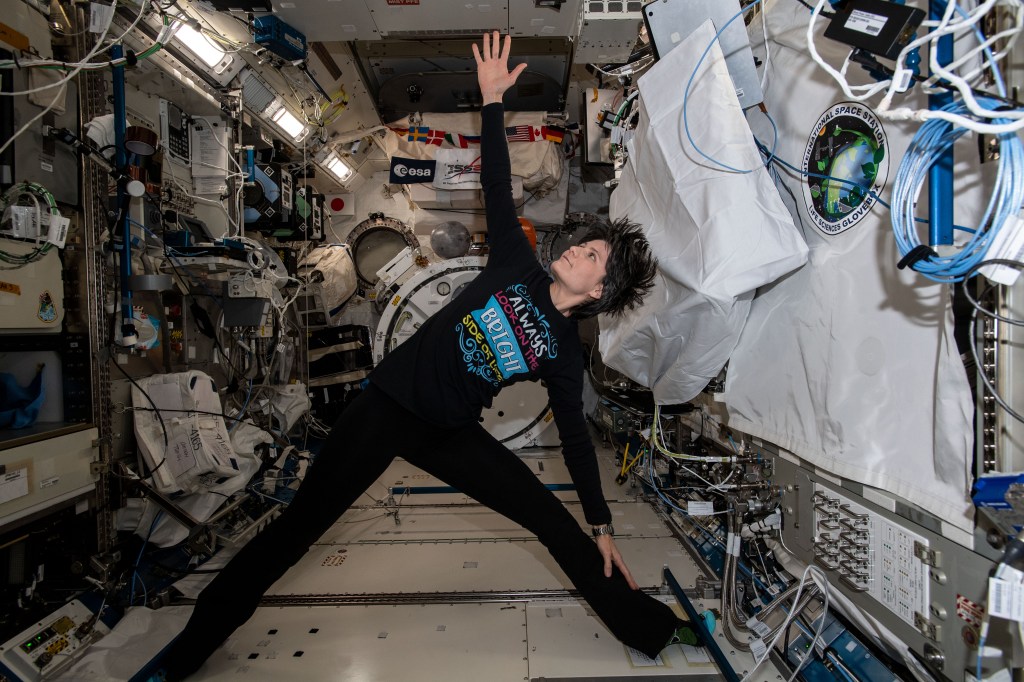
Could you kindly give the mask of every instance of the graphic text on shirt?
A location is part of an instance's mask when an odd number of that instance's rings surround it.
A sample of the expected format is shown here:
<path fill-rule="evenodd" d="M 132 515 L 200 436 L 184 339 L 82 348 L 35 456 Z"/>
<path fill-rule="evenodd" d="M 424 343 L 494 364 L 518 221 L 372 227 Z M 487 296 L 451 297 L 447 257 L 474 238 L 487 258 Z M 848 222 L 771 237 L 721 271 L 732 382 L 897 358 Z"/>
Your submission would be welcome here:
<path fill-rule="evenodd" d="M 494 294 L 483 308 L 470 312 L 456 325 L 460 346 L 468 373 L 479 375 L 496 387 L 514 375 L 535 371 L 543 358 L 557 358 L 558 347 L 548 320 L 532 301 L 524 284 L 516 284 Z"/>

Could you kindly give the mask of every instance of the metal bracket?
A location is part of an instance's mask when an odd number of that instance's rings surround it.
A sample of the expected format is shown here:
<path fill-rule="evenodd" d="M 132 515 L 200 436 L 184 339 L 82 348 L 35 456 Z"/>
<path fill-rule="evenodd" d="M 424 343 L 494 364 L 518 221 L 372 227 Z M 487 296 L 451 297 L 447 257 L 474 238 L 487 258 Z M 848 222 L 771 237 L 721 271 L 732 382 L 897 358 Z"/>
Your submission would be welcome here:
<path fill-rule="evenodd" d="M 840 582 L 847 586 L 851 591 L 858 592 L 868 592 L 870 588 L 867 586 L 860 585 L 847 575 L 841 575 Z"/>
<path fill-rule="evenodd" d="M 915 612 L 914 617 L 914 623 L 915 627 L 921 634 L 935 642 L 941 641 L 941 625 L 936 624 L 931 621 L 920 613 Z"/>
<path fill-rule="evenodd" d="M 930 567 L 941 567 L 941 551 L 932 549 L 924 545 L 918 541 L 914 541 L 913 550 L 914 556 Z"/>

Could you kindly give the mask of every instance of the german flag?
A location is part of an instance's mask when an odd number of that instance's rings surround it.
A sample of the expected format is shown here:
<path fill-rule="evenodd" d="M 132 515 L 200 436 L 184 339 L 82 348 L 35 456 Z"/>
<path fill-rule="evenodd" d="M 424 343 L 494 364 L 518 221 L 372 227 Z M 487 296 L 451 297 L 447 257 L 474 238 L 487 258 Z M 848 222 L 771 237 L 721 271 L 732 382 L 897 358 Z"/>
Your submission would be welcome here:
<path fill-rule="evenodd" d="M 565 131 L 563 128 L 555 126 L 542 126 L 542 138 L 545 140 L 557 143 L 562 143 L 565 135 Z"/>

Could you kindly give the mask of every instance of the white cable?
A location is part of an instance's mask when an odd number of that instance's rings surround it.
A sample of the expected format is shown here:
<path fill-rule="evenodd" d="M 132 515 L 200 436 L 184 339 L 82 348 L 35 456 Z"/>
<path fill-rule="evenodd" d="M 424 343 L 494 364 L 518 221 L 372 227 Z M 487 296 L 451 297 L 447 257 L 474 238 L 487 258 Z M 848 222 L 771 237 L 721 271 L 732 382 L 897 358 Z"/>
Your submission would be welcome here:
<path fill-rule="evenodd" d="M 858 631 L 870 639 L 882 650 L 899 659 L 923 682 L 935 682 L 932 678 L 911 653 L 909 647 L 886 626 L 869 614 L 847 597 L 839 589 L 832 594 L 833 606 L 857 626 Z M 765 541 L 775 554 L 776 559 L 785 570 L 794 575 L 802 570 L 805 564 L 797 559 L 797 555 L 784 545 L 772 540 Z"/>
<path fill-rule="evenodd" d="M 754 665 L 742 679 L 741 682 L 748 682 L 757 670 L 767 659 L 777 643 L 785 633 L 793 619 L 799 614 L 795 606 L 799 601 L 806 584 L 807 580 L 811 573 L 816 571 L 824 576 L 823 571 L 811 563 L 804 570 L 796 593 L 793 601 L 794 607 L 787 616 L 777 634 L 767 646 L 764 654 L 760 659 L 756 659 Z M 826 590 L 826 607 L 821 617 L 821 624 L 815 640 L 820 636 L 820 630 L 824 624 L 827 613 L 828 595 Z M 789 678 L 790 682 L 794 679 L 802 666 L 802 662 L 794 672 L 793 677 Z M 827 579 L 824 586 L 827 590 Z"/>
<path fill-rule="evenodd" d="M 63 86 L 88 65 L 89 60 L 104 48 L 104 40 L 113 24 L 113 20 L 116 10 L 110 12 L 110 19 L 92 50 L 77 64 L 76 68 L 59 81 L 23 91 L 0 93 L 0 95 L 8 96 L 25 95 L 43 91 L 56 87 Z M 144 15 L 149 0 L 143 0 L 138 15 L 131 25 L 119 36 L 111 41 L 111 45 L 118 43 L 135 28 Z"/>
<path fill-rule="evenodd" d="M 235 191 L 235 201 L 234 201 L 237 218 L 235 225 L 235 232 L 234 237 L 240 235 L 243 229 L 244 218 L 243 215 L 244 211 L 242 201 L 243 183 L 239 182 Z M 215 134 L 212 136 L 215 141 L 226 153 L 227 157 L 235 166 L 238 170 L 238 173 L 233 175 L 226 169 L 217 169 L 223 170 L 228 174 L 226 179 L 233 177 L 245 178 L 247 175 L 230 150 L 225 143 L 221 142 L 218 135 Z M 230 226 L 230 214 L 229 216 L 229 228 Z"/>
<path fill-rule="evenodd" d="M 857 101 L 863 101 L 882 91 L 890 84 L 891 80 L 866 85 L 850 86 L 843 74 L 837 71 L 822 59 L 816 48 L 814 37 L 814 31 L 817 18 L 828 0 L 819 0 L 812 11 L 806 33 L 806 40 L 809 52 L 813 61 L 829 74 L 839 84 L 847 98 Z M 853 90 L 861 91 L 865 94 L 857 94 Z"/>
<path fill-rule="evenodd" d="M 63 96 L 66 90 L 66 83 L 82 70 L 83 66 L 79 65 L 62 80 L 42 87 L 16 93 L 0 93 L 5 95 L 26 94 L 54 87 L 60 86 L 56 96 L 45 108 L 27 122 L 5 142 L 0 147 L 0 154 L 37 121 L 52 109 Z M 84 61 L 86 61 L 96 54 L 103 46 L 103 42 L 113 22 L 113 13 L 111 13 L 111 20 L 107 25 L 93 49 L 87 55 Z M 138 17 L 118 40 L 135 27 L 144 14 L 148 0 L 143 0 Z"/>
<path fill-rule="evenodd" d="M 762 91 L 765 89 L 771 55 L 770 54 L 769 40 L 767 22 L 767 8 L 763 3 L 759 10 L 762 17 L 762 25 L 763 39 L 765 51 L 765 58 L 763 67 L 763 71 L 760 84 Z"/>
<path fill-rule="evenodd" d="M 875 109 L 878 115 L 887 120 L 924 122 L 938 119 L 984 134 L 1012 133 L 1024 128 L 1024 109 L 996 111 L 982 107 L 978 102 L 968 81 L 990 69 L 999 79 L 996 63 L 1004 58 L 1024 26 L 1024 6 L 1020 0 L 987 0 L 970 11 L 964 10 L 953 0 L 947 2 L 941 19 L 923 22 L 922 27 L 932 29 L 906 45 L 896 58 L 897 77 L 866 85 L 850 85 L 845 76 L 851 60 L 849 54 L 841 69 L 837 70 L 825 62 L 816 49 L 814 27 L 826 0 L 819 0 L 811 15 L 806 34 L 808 50 L 813 60 L 835 80 L 847 97 L 856 101 L 864 101 L 885 90 L 885 95 Z M 957 90 L 974 118 L 941 111 L 892 106 L 894 98 L 906 89 L 908 70 L 905 65 L 909 53 L 925 45 L 929 46 L 929 66 L 932 75 L 924 84 L 931 91 L 939 80 L 944 81 Z M 977 45 L 948 65 L 940 65 L 937 60 L 939 38 L 977 31 L 977 23 L 998 6 L 1010 6 L 1015 25 L 992 36 L 979 38 Z M 959 75 L 954 71 L 987 51 L 980 67 Z M 990 53 L 992 45 L 1004 39 L 1009 43 L 1002 51 Z M 1005 119 L 1000 123 L 988 122 L 994 118 Z M 963 17 L 954 17 L 958 11 Z"/>
<path fill-rule="evenodd" d="M 680 460 L 703 462 L 710 462 L 731 463 L 735 461 L 734 457 L 724 456 L 704 456 L 690 455 L 683 453 L 676 453 L 669 451 L 664 444 L 659 432 L 660 416 L 660 405 L 655 405 L 654 419 L 652 423 L 652 435 L 650 440 L 654 443 L 655 447 L 664 455 L 673 459 Z"/>

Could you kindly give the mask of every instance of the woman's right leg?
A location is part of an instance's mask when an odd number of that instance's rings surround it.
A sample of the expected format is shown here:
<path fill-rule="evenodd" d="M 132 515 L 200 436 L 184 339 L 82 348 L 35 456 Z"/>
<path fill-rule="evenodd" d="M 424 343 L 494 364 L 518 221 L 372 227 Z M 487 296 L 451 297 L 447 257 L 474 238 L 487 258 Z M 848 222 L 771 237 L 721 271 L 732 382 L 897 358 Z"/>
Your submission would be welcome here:
<path fill-rule="evenodd" d="M 201 593 L 186 628 L 165 655 L 168 680 L 180 679 L 197 670 L 211 653 L 240 625 L 251 617 L 265 591 L 305 554 L 308 549 L 356 500 L 381 475 L 397 454 L 401 454 L 401 443 L 396 443 L 395 432 L 411 433 L 417 431 L 415 423 L 395 427 L 407 413 L 372 384 L 345 411 L 336 423 L 291 503 L 284 512 L 240 550 Z"/>

